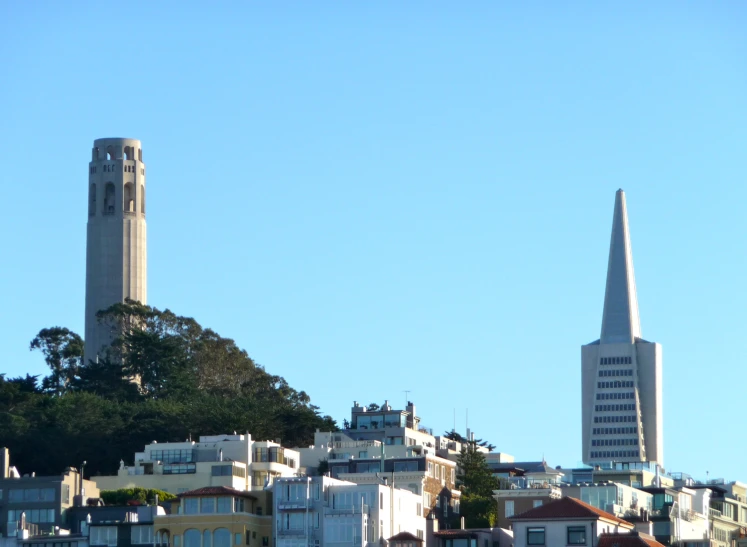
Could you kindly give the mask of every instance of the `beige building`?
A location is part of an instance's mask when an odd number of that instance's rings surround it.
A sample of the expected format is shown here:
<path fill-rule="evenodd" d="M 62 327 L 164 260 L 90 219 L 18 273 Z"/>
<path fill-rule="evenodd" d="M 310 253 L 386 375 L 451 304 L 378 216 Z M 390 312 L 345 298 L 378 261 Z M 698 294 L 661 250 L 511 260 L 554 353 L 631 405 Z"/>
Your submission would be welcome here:
<path fill-rule="evenodd" d="M 100 490 L 113 490 L 132 487 L 155 488 L 176 494 L 209 486 L 221 486 L 242 490 L 261 490 L 279 477 L 294 476 L 299 473 L 299 455 L 297 451 L 283 448 L 280 444 L 270 441 L 254 441 L 249 433 L 245 434 L 200 436 L 199 441 L 193 441 L 162 443 L 154 442 L 146 446 L 143 451 L 135 454 L 133 465 L 126 465 L 122 460 L 117 475 L 93 477 Z"/>
<path fill-rule="evenodd" d="M 178 500 L 172 503 L 171 514 L 156 517 L 154 525 L 154 545 L 164 547 L 236 547 L 240 546 L 261 547 L 269 547 L 272 539 L 272 499 L 270 490 L 253 492 L 241 491 L 226 487 L 206 487 L 180 494 Z"/>
<path fill-rule="evenodd" d="M 147 300 L 147 278 L 145 202 L 145 166 L 142 160 L 142 149 L 140 141 L 134 139 L 116 138 L 95 139 L 89 166 L 87 243 L 86 262 L 85 361 L 95 360 L 103 348 L 112 342 L 111 328 L 96 321 L 96 313 L 128 298 L 145 304 Z"/>

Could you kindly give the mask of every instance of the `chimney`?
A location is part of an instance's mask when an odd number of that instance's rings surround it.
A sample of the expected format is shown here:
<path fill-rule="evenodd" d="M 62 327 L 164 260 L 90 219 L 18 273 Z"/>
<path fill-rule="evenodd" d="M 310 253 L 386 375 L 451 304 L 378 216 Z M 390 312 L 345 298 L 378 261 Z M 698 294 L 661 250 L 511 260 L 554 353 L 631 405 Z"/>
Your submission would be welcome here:
<path fill-rule="evenodd" d="M 2 447 L 0 450 L 0 468 L 2 475 L 0 478 L 4 479 L 9 478 L 9 472 L 10 468 L 9 459 L 9 449 L 6 447 Z"/>

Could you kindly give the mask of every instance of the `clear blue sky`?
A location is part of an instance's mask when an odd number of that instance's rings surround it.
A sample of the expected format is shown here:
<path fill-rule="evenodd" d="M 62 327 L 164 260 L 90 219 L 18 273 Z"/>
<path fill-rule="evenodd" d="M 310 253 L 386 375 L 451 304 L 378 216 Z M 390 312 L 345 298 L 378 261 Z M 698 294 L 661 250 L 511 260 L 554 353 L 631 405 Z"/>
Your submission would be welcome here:
<path fill-rule="evenodd" d="M 747 110 L 747 4 L 743 2 L 471 2 L 290 2 L 201 2 L 4 2 L 0 4 L 0 71 L 3 258 L 0 279 L 5 296 L 0 322 L 0 372 L 45 374 L 42 356 L 28 351 L 28 342 L 40 328 L 59 324 L 83 333 L 87 164 L 95 137 L 141 138 L 148 171 L 149 304 L 191 317 L 240 343 L 262 365 L 310 394 L 314 403 L 341 422 L 353 401 L 404 404 L 407 389 L 426 425 L 438 432 L 468 424 L 479 435 L 520 459 L 546 459 L 553 465 L 576 465 L 581 458 L 580 345 L 598 339 L 615 190 L 626 189 L 644 336 L 664 348 L 665 463 L 668 470 L 747 481 L 745 233 Z"/>

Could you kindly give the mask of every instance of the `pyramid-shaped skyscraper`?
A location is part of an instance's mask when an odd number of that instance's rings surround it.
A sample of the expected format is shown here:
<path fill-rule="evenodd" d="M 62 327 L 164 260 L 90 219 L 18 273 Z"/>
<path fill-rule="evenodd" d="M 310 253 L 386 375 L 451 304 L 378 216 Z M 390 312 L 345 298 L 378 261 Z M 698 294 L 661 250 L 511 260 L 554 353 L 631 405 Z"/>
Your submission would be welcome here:
<path fill-rule="evenodd" d="M 582 347 L 582 421 L 583 461 L 590 465 L 614 462 L 630 463 L 645 462 L 663 464 L 662 371 L 662 345 L 642 339 L 625 196 L 623 190 L 617 190 L 615 202 L 600 339 Z"/>

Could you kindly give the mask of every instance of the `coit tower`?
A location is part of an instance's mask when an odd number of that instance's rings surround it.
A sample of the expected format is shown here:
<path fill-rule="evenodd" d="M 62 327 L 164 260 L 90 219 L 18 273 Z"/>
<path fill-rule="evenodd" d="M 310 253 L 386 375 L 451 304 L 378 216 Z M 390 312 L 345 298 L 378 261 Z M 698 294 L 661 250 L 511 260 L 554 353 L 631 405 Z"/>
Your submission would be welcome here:
<path fill-rule="evenodd" d="M 142 148 L 139 140 L 122 138 L 95 139 L 89 166 L 86 271 L 85 345 L 84 361 L 95 360 L 113 340 L 110 328 L 97 322 L 96 313 L 128 298 L 146 304 L 147 300 L 146 224 L 145 220 L 146 204 L 145 166 L 142 160 Z"/>

